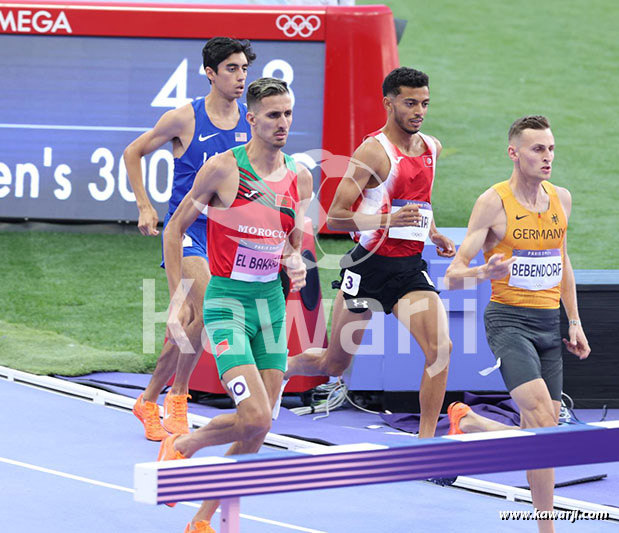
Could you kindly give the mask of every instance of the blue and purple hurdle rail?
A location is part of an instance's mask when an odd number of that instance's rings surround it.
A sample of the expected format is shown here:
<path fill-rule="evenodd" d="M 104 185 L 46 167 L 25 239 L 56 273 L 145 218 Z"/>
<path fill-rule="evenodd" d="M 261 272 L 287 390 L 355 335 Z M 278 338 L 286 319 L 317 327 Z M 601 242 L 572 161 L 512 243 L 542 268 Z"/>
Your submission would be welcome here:
<path fill-rule="evenodd" d="M 134 500 L 151 504 L 159 504 L 191 500 L 218 499 L 222 500 L 221 533 L 238 533 L 240 526 L 240 498 L 246 496 L 427 479 L 433 477 L 446 477 L 619 461 L 619 421 L 595 423 L 561 426 L 553 428 L 499 431 L 440 437 L 416 441 L 405 445 L 389 446 L 365 443 L 337 446 L 324 446 L 302 450 L 220 457 L 205 457 L 174 461 L 135 464 L 134 479 Z"/>

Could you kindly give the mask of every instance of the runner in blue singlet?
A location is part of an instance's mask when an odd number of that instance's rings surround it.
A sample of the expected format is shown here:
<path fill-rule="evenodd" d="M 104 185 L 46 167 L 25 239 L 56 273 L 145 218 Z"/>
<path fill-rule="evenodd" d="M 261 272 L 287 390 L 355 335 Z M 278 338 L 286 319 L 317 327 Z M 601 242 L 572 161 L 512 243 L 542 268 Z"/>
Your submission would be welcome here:
<path fill-rule="evenodd" d="M 224 37 L 216 37 L 208 41 L 203 50 L 203 65 L 212 90 L 207 96 L 165 113 L 151 130 L 141 135 L 126 148 L 124 155 L 128 176 L 135 195 L 139 213 L 138 228 L 143 235 L 158 235 L 158 216 L 144 189 L 140 158 L 171 142 L 174 158 L 174 176 L 168 212 L 164 219 L 164 227 L 186 194 L 191 189 L 197 172 L 209 157 L 250 140 L 250 127 L 246 119 L 246 108 L 238 100 L 243 94 L 249 64 L 256 58 L 248 41 L 240 41 Z M 188 433 L 187 404 L 189 379 L 202 351 L 201 334 L 203 328 L 202 301 L 210 275 L 206 250 L 206 216 L 202 215 L 187 229 L 183 241 L 182 277 L 193 281 L 184 305 L 179 314 L 179 320 L 185 324 L 186 342 L 175 344 L 166 342 L 160 355 L 154 373 L 144 393 L 137 400 L 132 412 L 144 423 L 146 439 L 161 440 L 169 433 Z M 163 388 L 175 373 L 174 383 L 164 402 L 164 417 L 162 425 L 156 401 Z"/>

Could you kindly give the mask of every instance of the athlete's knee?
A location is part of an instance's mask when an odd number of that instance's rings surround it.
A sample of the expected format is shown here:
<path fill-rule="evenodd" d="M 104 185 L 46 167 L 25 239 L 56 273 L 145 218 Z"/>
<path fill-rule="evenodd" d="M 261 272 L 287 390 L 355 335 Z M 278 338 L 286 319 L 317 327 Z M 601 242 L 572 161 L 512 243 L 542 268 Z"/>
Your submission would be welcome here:
<path fill-rule="evenodd" d="M 429 339 L 424 345 L 424 356 L 425 354 L 427 364 L 432 364 L 438 360 L 449 358 L 453 348 L 453 344 L 451 340 L 448 336 L 442 336 L 437 338 Z"/>
<path fill-rule="evenodd" d="M 531 406 L 523 409 L 521 407 L 521 427 L 524 428 L 528 427 L 532 428 L 539 427 L 552 427 L 557 426 L 558 423 L 555 411 L 552 405 L 548 405 L 548 402 L 542 400 L 538 400 L 533 402 Z"/>
<path fill-rule="evenodd" d="M 198 316 L 193 318 L 186 326 L 185 330 L 188 336 L 192 341 L 192 342 L 201 340 L 203 336 L 204 324 L 203 320 L 201 316 Z"/>
<path fill-rule="evenodd" d="M 326 350 L 322 357 L 322 363 L 321 367 L 324 374 L 329 376 L 338 377 L 342 375 L 346 370 L 349 367 L 352 357 L 351 355 L 344 352 L 337 353 Z"/>
<path fill-rule="evenodd" d="M 239 421 L 241 428 L 242 436 L 242 440 L 247 441 L 263 438 L 271 430 L 272 416 L 272 411 L 270 410 L 268 405 L 255 405 L 244 412 Z"/>
<path fill-rule="evenodd" d="M 187 322 L 189 327 L 194 327 L 197 325 L 203 325 L 203 311 L 201 306 L 193 303 L 193 302 L 187 305 L 188 309 L 188 318 Z"/>
<path fill-rule="evenodd" d="M 426 368 L 430 376 L 433 377 L 448 370 L 450 361 L 450 356 L 453 346 L 453 344 L 449 337 L 445 336 L 431 340 L 425 347 L 424 353 L 426 361 Z"/>

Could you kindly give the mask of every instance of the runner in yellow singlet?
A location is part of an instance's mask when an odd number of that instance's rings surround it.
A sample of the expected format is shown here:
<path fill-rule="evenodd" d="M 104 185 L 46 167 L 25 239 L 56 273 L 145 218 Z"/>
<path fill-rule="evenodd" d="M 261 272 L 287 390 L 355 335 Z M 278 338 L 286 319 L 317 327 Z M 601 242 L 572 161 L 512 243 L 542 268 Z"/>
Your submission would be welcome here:
<path fill-rule="evenodd" d="M 462 288 L 464 280 L 491 280 L 492 294 L 484 316 L 488 343 L 500 364 L 501 372 L 508 390 L 520 409 L 522 428 L 552 427 L 558 424 L 562 384 L 562 365 L 559 305 L 563 303 L 569 322 L 569 340 L 563 340 L 568 350 L 583 360 L 589 355 L 590 349 L 579 319 L 574 275 L 566 247 L 567 222 L 571 211 L 571 196 L 567 189 L 550 184 L 555 143 L 547 117 L 527 116 L 514 121 L 509 131 L 508 155 L 513 162 L 513 171 L 509 180 L 496 184 L 478 198 L 470 218 L 467 234 L 446 274 L 446 285 L 451 289 Z M 509 427 L 476 414 L 466 405 L 458 402 L 449 406 L 450 433 L 501 430 Z M 541 511 L 553 511 L 554 469 L 542 469 L 527 472 L 534 507 Z M 477 267 L 469 267 L 470 262 L 482 248 L 487 263 Z M 553 521 L 538 520 L 539 531 L 545 533 L 554 532 Z"/>

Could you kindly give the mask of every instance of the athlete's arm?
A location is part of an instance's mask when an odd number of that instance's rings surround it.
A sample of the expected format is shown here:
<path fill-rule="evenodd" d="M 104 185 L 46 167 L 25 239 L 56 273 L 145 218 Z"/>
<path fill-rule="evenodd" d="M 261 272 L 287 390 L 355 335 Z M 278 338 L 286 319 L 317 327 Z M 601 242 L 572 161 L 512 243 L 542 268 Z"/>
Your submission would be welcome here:
<path fill-rule="evenodd" d="M 193 186 L 184 198 L 167 224 L 163 237 L 164 247 L 164 257 L 171 301 L 170 315 L 175 304 L 180 308 L 183 299 L 181 294 L 175 295 L 180 284 L 181 278 L 182 242 L 183 236 L 187 229 L 196 219 L 217 193 L 226 179 L 233 175 L 237 168 L 232 155 L 229 151 L 209 158 L 196 175 Z"/>
<path fill-rule="evenodd" d="M 452 257 L 456 254 L 454 242 L 449 238 L 438 232 L 435 222 L 434 217 L 433 217 L 430 228 L 429 237 L 432 243 L 435 244 L 437 253 L 441 257 Z M 430 136 L 434 141 L 436 148 L 436 158 L 437 160 L 442 151 L 442 145 L 436 137 Z"/>
<path fill-rule="evenodd" d="M 144 186 L 141 164 L 142 157 L 156 150 L 168 142 L 181 135 L 186 124 L 186 109 L 169 110 L 163 115 L 152 129 L 144 133 L 127 146 L 124 152 L 124 159 L 130 184 L 135 195 L 139 213 L 138 228 L 143 235 L 159 235 L 157 228 L 158 218 L 157 213 L 149 199 Z"/>
<path fill-rule="evenodd" d="M 313 187 L 313 178 L 311 172 L 303 165 L 297 164 L 298 172 L 297 182 L 299 199 L 295 221 L 295 229 L 289 234 L 288 239 L 290 246 L 299 252 L 302 246 L 304 227 L 305 225 L 304 220 L 311 198 Z"/>
<path fill-rule="evenodd" d="M 563 341 L 569 351 L 577 356 L 581 359 L 586 359 L 589 355 L 591 351 L 585 334 L 581 325 L 578 311 L 577 296 L 574 273 L 569 256 L 567 252 L 567 235 L 563 244 L 563 273 L 561 287 L 561 298 L 567 317 L 570 322 L 569 329 L 569 340 L 563 338 Z M 570 216 L 572 203 L 571 195 L 567 189 L 559 187 L 555 187 L 567 218 Z"/>
<path fill-rule="evenodd" d="M 475 285 L 486 279 L 502 279 L 509 273 L 509 269 L 515 258 L 504 259 L 504 254 L 494 254 L 489 260 L 487 264 L 475 267 L 469 267 L 470 262 L 479 252 L 485 244 L 491 229 L 495 224 L 503 209 L 501 200 L 494 190 L 489 189 L 478 198 L 472 212 L 469 222 L 466 236 L 446 272 L 445 285 L 447 289 L 455 290 L 464 288 L 465 280 L 474 280 Z"/>
<path fill-rule="evenodd" d="M 305 225 L 304 220 L 311 198 L 313 187 L 313 179 L 309 170 L 304 166 L 297 164 L 298 168 L 298 175 L 297 180 L 299 200 L 295 220 L 295 227 L 288 237 L 282 260 L 291 284 L 291 291 L 296 292 L 305 286 L 306 282 L 306 274 L 307 268 L 301 256 L 301 250 Z"/>
<path fill-rule="evenodd" d="M 432 243 L 435 244 L 437 253 L 441 257 L 453 257 L 456 253 L 455 249 L 455 245 L 453 241 L 438 231 L 433 218 L 430 228 L 429 237 Z"/>
<path fill-rule="evenodd" d="M 381 145 L 373 139 L 368 139 L 355 150 L 344 175 L 338 186 L 327 216 L 327 225 L 331 230 L 352 231 L 359 231 L 391 227 L 409 226 L 418 223 L 421 219 L 418 206 L 414 204 L 406 205 L 392 215 L 390 213 L 366 214 L 352 211 L 352 207 L 372 178 L 379 181 L 381 176 L 387 176 L 390 168 L 390 161 Z"/>

